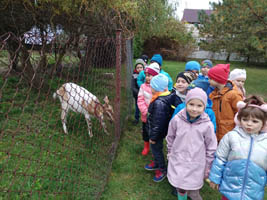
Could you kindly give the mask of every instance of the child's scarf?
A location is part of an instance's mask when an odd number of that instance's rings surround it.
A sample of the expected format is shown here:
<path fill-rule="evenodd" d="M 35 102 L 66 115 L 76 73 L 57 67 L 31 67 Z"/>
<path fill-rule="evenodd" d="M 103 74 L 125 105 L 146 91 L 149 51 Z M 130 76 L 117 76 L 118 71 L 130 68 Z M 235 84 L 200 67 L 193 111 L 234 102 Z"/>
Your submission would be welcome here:
<path fill-rule="evenodd" d="M 135 69 L 134 68 L 134 73 L 139 74 L 139 72 Z"/>
<path fill-rule="evenodd" d="M 177 90 L 176 89 L 176 94 L 179 98 L 180 96 L 181 101 L 184 102 L 185 102 L 186 95 L 182 94 Z"/>
<path fill-rule="evenodd" d="M 168 91 L 158 92 L 157 92 L 153 95 L 150 103 L 151 103 L 155 100 L 160 96 L 166 96 L 170 94 L 171 93 L 167 90 Z"/>

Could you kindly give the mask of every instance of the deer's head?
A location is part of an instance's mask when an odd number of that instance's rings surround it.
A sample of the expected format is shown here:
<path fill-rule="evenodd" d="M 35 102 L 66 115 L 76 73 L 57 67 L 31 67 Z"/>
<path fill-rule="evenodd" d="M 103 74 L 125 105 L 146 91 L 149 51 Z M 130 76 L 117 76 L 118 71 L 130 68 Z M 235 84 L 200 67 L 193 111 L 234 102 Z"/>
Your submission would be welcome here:
<path fill-rule="evenodd" d="M 104 113 L 107 117 L 107 118 L 110 122 L 114 122 L 114 113 L 112 105 L 109 104 L 109 100 L 107 96 L 105 96 L 104 101 L 103 107 L 104 111 Z"/>

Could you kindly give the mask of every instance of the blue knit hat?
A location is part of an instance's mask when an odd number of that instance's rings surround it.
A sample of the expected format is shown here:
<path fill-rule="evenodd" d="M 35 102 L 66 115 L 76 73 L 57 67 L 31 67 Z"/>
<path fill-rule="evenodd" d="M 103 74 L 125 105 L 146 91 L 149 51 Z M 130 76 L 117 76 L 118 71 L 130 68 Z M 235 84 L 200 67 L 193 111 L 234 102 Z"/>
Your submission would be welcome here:
<path fill-rule="evenodd" d="M 168 81 L 169 81 L 167 76 L 163 74 L 159 74 L 155 76 L 151 79 L 150 83 L 151 87 L 152 88 L 156 91 L 158 92 L 162 92 L 166 90 L 167 88 L 168 90 Z"/>
<path fill-rule="evenodd" d="M 161 55 L 159 54 L 154 54 L 150 61 L 151 62 L 157 62 L 161 67 L 162 65 L 162 63 L 163 59 Z"/>
<path fill-rule="evenodd" d="M 211 67 L 212 69 L 213 65 L 212 61 L 208 60 L 203 60 L 205 61 L 202 61 L 201 65 L 202 63 L 202 67 L 204 67 L 208 66 L 210 69 Z"/>
<path fill-rule="evenodd" d="M 197 87 L 203 89 L 206 93 L 210 85 L 208 81 L 204 80 L 201 80 L 197 79 L 193 81 L 192 81 L 190 85 L 189 85 L 187 89 L 189 89 L 189 90 L 194 88 Z"/>
<path fill-rule="evenodd" d="M 190 61 L 186 63 L 185 67 L 185 71 L 190 71 L 195 70 L 199 72 L 200 70 L 201 65 L 196 61 Z"/>

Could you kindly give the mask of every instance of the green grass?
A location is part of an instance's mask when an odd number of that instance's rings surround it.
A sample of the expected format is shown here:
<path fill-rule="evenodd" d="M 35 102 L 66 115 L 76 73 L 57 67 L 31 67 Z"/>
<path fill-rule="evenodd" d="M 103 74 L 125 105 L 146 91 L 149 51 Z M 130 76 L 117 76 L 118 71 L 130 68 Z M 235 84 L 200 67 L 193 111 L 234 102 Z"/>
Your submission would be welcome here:
<path fill-rule="evenodd" d="M 149 172 L 144 169 L 145 164 L 149 163 L 152 158 L 151 154 L 145 157 L 141 155 L 141 153 L 143 146 L 143 141 L 141 135 L 141 124 L 134 126 L 129 121 L 124 128 L 122 135 L 119 148 L 117 152 L 117 155 L 112 167 L 112 172 L 110 176 L 109 181 L 101 198 L 101 200 L 113 199 L 120 200 L 165 200 L 178 199 L 170 193 L 172 189 L 167 179 L 160 183 L 155 183 L 152 179 L 154 175 L 153 172 Z M 267 91 L 264 86 L 266 82 L 267 69 L 259 68 L 252 66 L 247 67 L 247 66 L 241 64 L 235 63 L 231 65 L 231 69 L 236 68 L 245 68 L 247 71 L 247 80 L 245 85 L 248 94 L 261 94 L 267 101 Z M 186 63 L 170 61 L 164 61 L 163 65 L 163 69 L 170 74 L 173 80 L 175 81 L 176 75 L 180 72 L 184 70 L 185 64 Z M 218 191 L 213 190 L 205 183 L 204 187 L 201 190 L 201 195 L 204 200 L 220 200 L 221 197 Z M 267 189 L 266 192 L 264 200 L 267 200 Z M 134 115 L 133 110 L 132 111 L 132 115 Z"/>
<path fill-rule="evenodd" d="M 60 118 L 60 112 L 61 112 L 59 100 L 53 100 L 52 93 L 65 82 L 73 81 L 86 88 L 98 96 L 101 102 L 105 95 L 108 95 L 112 103 L 115 96 L 114 81 L 102 78 L 103 72 L 110 72 L 110 69 L 95 69 L 89 74 L 77 74 L 77 69 L 71 69 L 63 75 L 64 78 L 55 77 L 51 78 L 45 77 L 50 90 L 37 91 L 32 89 L 25 83 L 21 77 L 15 76 L 10 76 L 6 79 L 0 78 L 0 88 L 2 95 L 0 105 L 0 199 L 95 199 L 101 191 L 101 187 L 106 183 L 106 179 L 110 168 L 111 158 L 110 150 L 112 149 L 115 136 L 113 131 L 115 126 L 107 124 L 111 135 L 106 135 L 100 127 L 100 123 L 96 120 L 92 118 L 94 136 L 89 139 L 87 126 L 83 115 L 72 112 L 69 113 L 67 125 L 69 133 L 64 135 Z"/>

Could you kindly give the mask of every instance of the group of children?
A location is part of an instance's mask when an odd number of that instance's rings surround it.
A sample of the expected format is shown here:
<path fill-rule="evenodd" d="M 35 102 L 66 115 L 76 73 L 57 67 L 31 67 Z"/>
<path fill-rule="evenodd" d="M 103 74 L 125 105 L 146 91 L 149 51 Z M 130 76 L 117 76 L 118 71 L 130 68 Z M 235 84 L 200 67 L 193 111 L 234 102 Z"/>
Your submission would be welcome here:
<path fill-rule="evenodd" d="M 138 111 L 141 115 L 144 147 L 141 155 L 147 155 L 151 149 L 154 161 L 144 166 L 146 170 L 155 171 L 154 182 L 161 182 L 167 175 L 169 183 L 177 190 L 178 200 L 185 200 L 189 197 L 193 200 L 202 200 L 199 191 L 202 187 L 205 179 L 212 189 L 217 189 L 221 192 L 223 200 L 259 200 L 263 199 L 265 186 L 267 182 L 267 105 L 260 97 L 254 96 L 247 98 L 244 86 L 246 78 L 246 71 L 242 69 L 235 69 L 230 72 L 230 64 L 218 64 L 214 66 L 210 60 L 205 60 L 200 64 L 196 61 L 188 61 L 183 72 L 178 73 L 174 87 L 170 75 L 162 69 L 163 60 L 160 54 L 154 54 L 148 66 L 148 59 L 144 60 L 145 55 L 136 60 L 135 69 L 132 80 L 133 92 L 136 101 L 135 124 L 139 121 Z M 167 162 L 166 164 L 163 148 L 165 138 L 167 145 Z"/>

